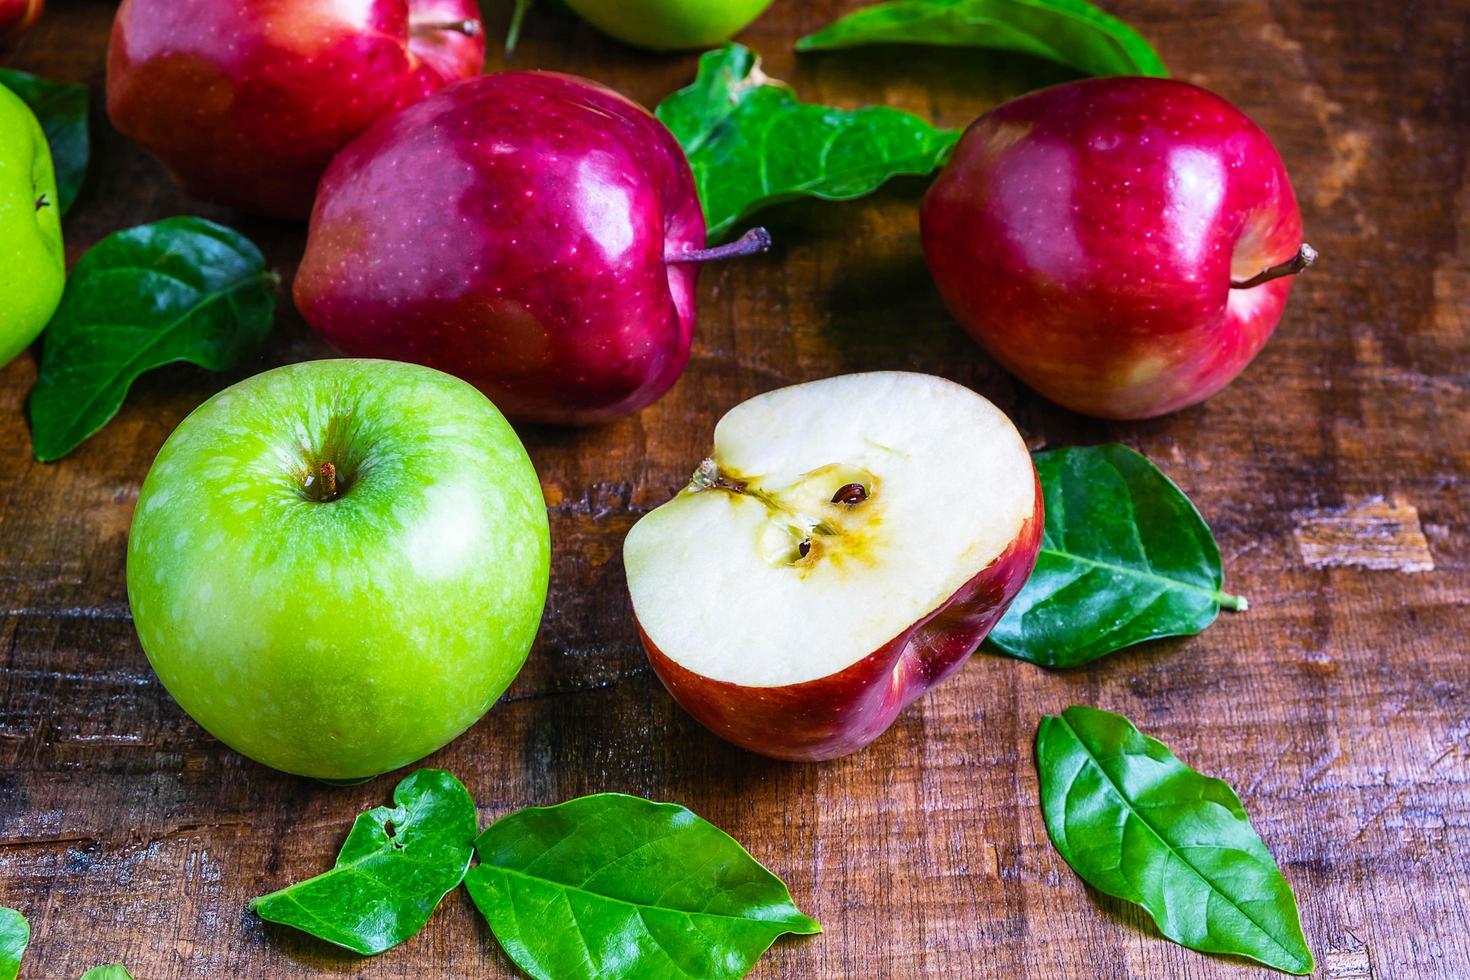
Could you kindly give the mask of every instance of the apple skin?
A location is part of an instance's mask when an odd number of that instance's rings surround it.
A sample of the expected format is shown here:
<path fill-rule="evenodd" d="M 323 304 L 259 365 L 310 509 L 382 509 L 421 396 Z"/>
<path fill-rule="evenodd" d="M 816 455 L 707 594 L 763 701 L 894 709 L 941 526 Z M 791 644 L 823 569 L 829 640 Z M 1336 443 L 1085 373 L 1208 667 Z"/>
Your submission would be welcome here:
<path fill-rule="evenodd" d="M 126 585 L 141 644 L 164 686 L 203 728 L 245 756 L 286 772 L 334 780 L 360 779 L 407 765 L 454 739 L 483 715 L 516 676 L 536 635 L 547 591 L 549 559 L 547 512 L 533 466 L 505 418 L 473 387 L 420 366 L 377 361 L 327 360 L 290 365 L 249 378 L 213 397 L 181 423 L 161 449 L 141 489 L 129 539 Z M 303 479 L 319 462 L 334 462 L 341 479 L 342 495 L 326 502 L 309 499 Z"/>
<path fill-rule="evenodd" d="M 582 78 L 546 72 L 510 72 L 463 81 L 376 125 L 339 154 L 323 178 L 294 292 L 297 309 L 324 338 L 347 354 L 425 363 L 473 382 L 514 420 L 559 424 L 598 424 L 639 409 L 666 392 L 687 363 L 694 326 L 698 263 L 668 261 L 668 256 L 704 247 L 705 226 L 690 167 L 673 135 L 647 111 L 611 90 Z"/>
<path fill-rule="evenodd" d="M 0 47 L 8 45 L 35 24 L 44 11 L 44 0 L 0 0 Z"/>
<path fill-rule="evenodd" d="M 768 7 L 773 0 L 567 0 L 569 6 L 600 31 L 627 44 L 659 51 L 706 48 L 721 44 L 748 25 Z"/>
<path fill-rule="evenodd" d="M 63 293 L 66 270 L 55 175 L 48 143 L 40 123 L 24 101 L 0 84 L 0 298 L 0 368 L 11 361 L 33 342 L 54 314 Z"/>
<path fill-rule="evenodd" d="M 1165 414 L 1202 401 L 1230 382 L 1262 348 L 1280 318 L 1293 282 L 1289 275 L 1245 290 L 1230 287 L 1292 257 L 1302 244 L 1302 220 L 1284 165 L 1267 136 L 1241 111 L 1205 89 L 1173 80 L 1123 77 L 1085 80 L 1032 93 L 985 114 L 969 128 L 921 206 L 922 239 L 928 266 L 949 309 L 970 334 L 1007 369 L 1048 398 L 1083 414 L 1131 420 Z"/>
<path fill-rule="evenodd" d="M 298 220 L 308 216 L 319 177 L 336 152 L 378 120 L 483 67 L 485 45 L 474 0 L 123 0 L 114 21 L 108 55 L 107 106 L 114 127 L 159 158 L 192 196 L 261 215 Z M 463 23 L 469 33 L 426 26 Z"/>
<path fill-rule="evenodd" d="M 932 613 L 864 658 L 838 673 L 810 681 L 778 687 L 753 687 L 715 680 L 690 671 L 663 654 L 640 627 L 639 633 L 654 671 L 674 699 L 702 725 L 733 744 L 762 755 L 790 761 L 820 761 L 843 756 L 863 748 L 886 731 L 903 709 L 958 669 L 980 645 L 1029 578 L 1038 556 L 1043 528 L 1043 494 L 1037 480 L 1034 512 L 1008 547 Z"/>

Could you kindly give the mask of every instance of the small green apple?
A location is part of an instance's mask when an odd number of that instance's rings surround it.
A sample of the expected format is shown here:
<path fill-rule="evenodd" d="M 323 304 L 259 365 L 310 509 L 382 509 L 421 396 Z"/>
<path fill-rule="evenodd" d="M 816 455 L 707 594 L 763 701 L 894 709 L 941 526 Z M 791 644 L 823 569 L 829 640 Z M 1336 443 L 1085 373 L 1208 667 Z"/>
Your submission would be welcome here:
<path fill-rule="evenodd" d="M 0 368 L 11 361 L 35 339 L 46 325 L 61 299 L 65 278 L 65 264 L 57 191 L 50 149 L 40 124 L 26 104 L 6 87 L 0 85 L 0 298 Z"/>
<path fill-rule="evenodd" d="M 773 0 L 567 0 L 568 5 L 590 23 L 605 33 L 628 44 L 655 50 L 679 50 L 709 47 L 722 43 L 748 25 L 768 7 Z"/>
<path fill-rule="evenodd" d="M 142 486 L 130 534 L 127 567 L 128 596 L 141 644 L 165 687 L 198 723 L 229 746 L 266 765 L 293 773 L 340 781 L 371 776 L 409 764 L 456 738 L 491 707 L 521 669 L 538 628 L 548 586 L 549 540 L 547 512 L 535 471 L 517 436 L 499 411 L 471 385 L 426 367 L 386 361 L 341 359 L 289 365 L 247 379 L 213 397 L 184 420 L 162 447 Z"/>

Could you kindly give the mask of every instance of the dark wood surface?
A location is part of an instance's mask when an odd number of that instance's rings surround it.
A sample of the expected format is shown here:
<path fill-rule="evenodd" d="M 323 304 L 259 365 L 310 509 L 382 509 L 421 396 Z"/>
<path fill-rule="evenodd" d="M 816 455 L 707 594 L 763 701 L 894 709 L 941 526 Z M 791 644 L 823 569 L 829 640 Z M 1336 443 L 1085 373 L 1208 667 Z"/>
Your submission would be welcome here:
<path fill-rule="evenodd" d="M 483 824 L 512 809 L 610 789 L 681 801 L 728 830 L 785 878 L 826 935 L 780 943 L 755 971 L 760 977 L 1232 978 L 1268 974 L 1238 961 L 1203 956 L 1162 941 L 1141 912 L 1085 889 L 1046 842 L 1030 746 L 1039 716 L 1077 702 L 1123 711 L 1197 768 L 1232 782 L 1296 890 L 1321 977 L 1470 978 L 1470 326 L 1470 10 L 1459 0 L 1118 0 L 1108 5 L 1153 39 L 1178 76 L 1217 89 L 1262 123 L 1287 159 L 1321 263 L 1298 286 L 1276 337 L 1241 379 L 1204 406 L 1162 420 L 1130 425 L 1088 421 L 1044 403 L 993 366 L 944 313 L 921 260 L 915 212 L 923 181 L 900 181 L 863 203 L 788 205 L 767 215 L 780 246 L 769 256 L 706 271 L 694 359 L 679 386 L 642 414 L 596 431 L 524 431 L 551 505 L 554 557 L 549 612 L 529 664 L 501 703 L 467 735 L 426 761 L 458 773 L 478 799 Z M 672 703 L 646 665 L 628 611 L 619 544 L 631 522 L 683 484 L 724 410 L 755 393 L 800 380 L 877 367 L 934 371 L 973 386 L 1011 413 L 1034 447 L 1120 439 L 1151 455 L 1192 495 L 1219 534 L 1230 584 L 1253 604 L 1195 639 L 1140 647 L 1069 673 L 981 654 L 862 754 L 822 765 L 788 765 L 742 753 L 701 730 Z M 226 383 L 280 362 L 326 353 L 286 304 L 266 354 L 231 378 L 175 367 L 144 377 L 113 424 L 60 464 L 35 464 L 21 410 L 36 369 L 29 355 L 0 372 L 0 902 L 26 911 L 35 932 L 25 976 L 65 980 L 100 962 L 124 960 L 141 980 L 174 978 L 453 977 L 509 975 L 510 967 L 462 892 L 451 897 L 417 939 L 368 961 L 261 923 L 244 910 L 248 898 L 327 868 L 355 813 L 388 800 L 395 777 L 341 790 L 268 771 L 224 749 L 186 718 L 155 680 L 132 632 L 124 588 L 125 538 L 140 482 L 160 443 L 189 410 Z M 795 58 L 790 42 L 858 2 L 779 0 L 743 38 L 807 99 L 850 105 L 886 102 L 956 127 L 1010 96 L 1069 76 L 1040 62 L 989 53 L 877 50 Z M 289 280 L 303 244 L 301 228 L 240 217 L 185 199 L 154 162 L 112 132 L 99 113 L 92 177 L 66 225 L 71 260 L 109 231 L 184 212 L 225 220 L 254 238 Z M 554 8 L 532 17 L 516 64 L 590 74 L 650 105 L 693 76 L 693 56 L 651 56 L 610 43 Z M 58 0 L 7 64 L 92 87 L 99 106 L 111 2 Z M 506 10 L 490 7 L 491 31 L 504 27 Z"/>

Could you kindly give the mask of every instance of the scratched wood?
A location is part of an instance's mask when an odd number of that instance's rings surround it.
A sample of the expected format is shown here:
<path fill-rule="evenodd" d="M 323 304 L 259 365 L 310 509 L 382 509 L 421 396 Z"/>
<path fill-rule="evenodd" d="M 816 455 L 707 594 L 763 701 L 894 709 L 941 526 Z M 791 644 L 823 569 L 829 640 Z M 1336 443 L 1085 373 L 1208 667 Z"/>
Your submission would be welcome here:
<path fill-rule="evenodd" d="M 1320 263 L 1299 284 L 1278 335 L 1244 377 L 1203 407 L 1142 425 L 1092 422 L 1043 403 L 992 365 L 945 315 L 920 259 L 915 208 L 924 182 L 902 181 L 860 204 L 795 204 L 768 214 L 779 245 L 770 256 L 706 271 L 695 355 L 681 384 L 640 416 L 592 431 L 525 430 L 551 509 L 555 553 L 548 616 L 528 666 L 498 707 L 468 734 L 427 761 L 462 776 L 487 822 L 511 809 L 611 789 L 682 801 L 733 833 L 784 877 L 826 935 L 780 943 L 755 971 L 759 977 L 1236 978 L 1266 974 L 1239 961 L 1201 956 L 1161 940 L 1142 914 L 1082 887 L 1045 840 L 1030 746 L 1038 717 L 1078 701 L 1125 712 L 1198 768 L 1234 783 L 1297 892 L 1322 977 L 1470 978 L 1470 662 L 1466 642 L 1470 539 L 1470 13 L 1460 0 L 1118 0 L 1110 5 L 1155 41 L 1178 76 L 1210 86 L 1243 106 L 1275 138 L 1295 179 Z M 619 555 L 626 528 L 688 478 L 719 415 L 742 398 L 791 382 L 875 367 L 934 371 L 975 387 L 1011 413 L 1034 446 L 1122 439 L 1152 456 L 1193 495 L 1219 534 L 1231 585 L 1252 603 L 1195 640 L 1155 643 L 1064 674 L 982 654 L 862 754 L 822 765 L 787 765 L 744 754 L 707 735 L 676 708 L 646 666 L 629 616 Z M 35 464 L 20 409 L 36 372 L 29 356 L 0 371 L 0 902 L 25 910 L 35 930 L 26 976 L 67 979 L 98 963 L 124 960 L 140 979 L 510 976 L 510 966 L 462 893 L 450 898 L 419 937 L 371 961 L 338 952 L 248 915 L 246 899 L 326 868 L 356 812 L 387 801 L 394 778 L 340 790 L 270 772 L 222 748 L 185 717 L 155 680 L 133 635 L 124 590 L 124 542 L 139 484 L 156 449 L 189 409 L 238 376 L 325 352 L 286 305 L 266 354 L 231 377 L 172 367 L 142 379 L 116 421 L 61 464 Z M 957 127 L 1004 99 L 1068 74 L 1017 56 L 898 49 L 795 57 L 790 43 L 857 2 L 780 0 L 743 38 L 808 99 L 851 105 L 885 102 Z M 71 260 L 109 231 L 184 212 L 225 220 L 254 238 L 288 278 L 303 247 L 301 228 L 240 217 L 190 201 L 98 115 L 93 174 L 66 227 Z M 692 76 L 694 59 L 622 49 L 545 3 L 530 21 L 516 65 L 587 73 L 650 105 Z M 101 91 L 112 2 L 59 0 L 7 63 Z"/>

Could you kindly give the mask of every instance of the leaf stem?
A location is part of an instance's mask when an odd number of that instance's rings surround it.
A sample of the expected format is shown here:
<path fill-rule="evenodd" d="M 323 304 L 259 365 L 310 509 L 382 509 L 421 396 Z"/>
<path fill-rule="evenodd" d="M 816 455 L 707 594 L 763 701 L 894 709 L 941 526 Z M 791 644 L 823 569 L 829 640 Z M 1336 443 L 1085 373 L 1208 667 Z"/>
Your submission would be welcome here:
<path fill-rule="evenodd" d="M 1245 611 L 1248 607 L 1248 601 L 1245 597 L 1232 594 L 1129 566 L 1100 561 L 1069 552 L 1043 547 L 1038 554 L 1053 556 L 1064 561 L 1105 570 L 1113 574 L 1119 574 L 1145 580 L 1164 583 L 1167 587 L 1188 591 L 1207 596 L 1224 608 L 1234 611 Z"/>
<path fill-rule="evenodd" d="M 532 0 L 515 0 L 514 9 L 504 42 L 505 55 L 508 60 L 513 56 L 519 40 L 524 20 L 532 4 Z"/>

